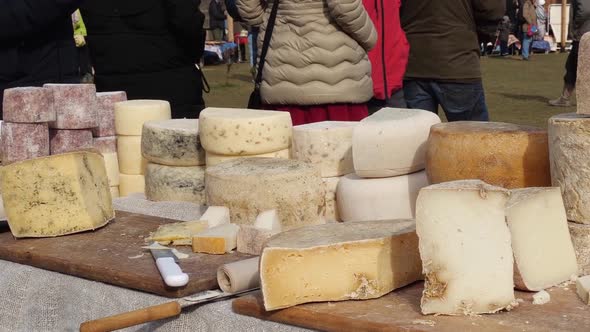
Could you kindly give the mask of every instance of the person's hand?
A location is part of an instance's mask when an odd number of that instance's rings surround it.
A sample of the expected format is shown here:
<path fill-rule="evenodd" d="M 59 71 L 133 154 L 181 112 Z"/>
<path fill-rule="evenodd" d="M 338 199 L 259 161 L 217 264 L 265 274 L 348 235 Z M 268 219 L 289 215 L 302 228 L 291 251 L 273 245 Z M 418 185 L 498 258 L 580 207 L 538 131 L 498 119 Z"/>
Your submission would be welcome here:
<path fill-rule="evenodd" d="M 76 47 L 81 47 L 85 45 L 86 44 L 85 39 L 83 35 L 79 35 L 77 34 L 73 36 L 75 41 Z"/>

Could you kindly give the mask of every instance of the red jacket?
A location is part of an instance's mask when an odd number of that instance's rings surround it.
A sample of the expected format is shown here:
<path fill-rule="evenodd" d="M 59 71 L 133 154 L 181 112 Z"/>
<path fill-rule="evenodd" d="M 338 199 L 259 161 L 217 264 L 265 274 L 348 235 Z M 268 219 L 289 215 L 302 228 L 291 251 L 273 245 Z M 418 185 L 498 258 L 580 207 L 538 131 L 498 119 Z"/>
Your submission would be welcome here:
<path fill-rule="evenodd" d="M 369 57 L 372 67 L 372 75 L 375 98 L 382 100 L 391 97 L 392 93 L 402 88 L 403 81 L 409 54 L 409 45 L 404 32 L 401 27 L 400 18 L 400 10 L 401 0 L 363 0 L 363 4 L 371 19 L 378 33 L 378 40 L 376 45 L 369 53 Z M 387 89 L 387 96 L 384 94 Z"/>

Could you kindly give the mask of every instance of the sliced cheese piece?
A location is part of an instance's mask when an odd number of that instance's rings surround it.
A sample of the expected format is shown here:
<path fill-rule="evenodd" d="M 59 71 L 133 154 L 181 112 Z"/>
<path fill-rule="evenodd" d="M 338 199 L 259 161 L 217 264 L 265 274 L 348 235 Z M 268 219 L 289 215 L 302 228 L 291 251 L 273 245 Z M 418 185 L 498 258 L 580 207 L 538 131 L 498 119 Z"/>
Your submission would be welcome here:
<path fill-rule="evenodd" d="M 102 153 L 103 157 L 104 157 L 107 174 L 108 180 L 111 187 L 120 185 L 120 178 L 118 156 L 116 152 L 111 152 L 109 153 Z"/>
<path fill-rule="evenodd" d="M 471 179 L 479 179 L 487 183 L 510 189 L 528 187 L 546 187 L 551 186 L 548 150 L 548 144 L 547 131 L 540 128 L 514 124 L 495 122 L 480 122 L 461 121 L 438 124 L 432 127 L 426 153 L 426 169 L 430 182 L 434 184 L 449 181 Z"/>
<path fill-rule="evenodd" d="M 199 166 L 205 164 L 205 151 L 201 145 L 198 133 L 198 119 L 173 119 L 171 120 L 151 121 L 144 123 L 142 133 L 142 153 L 145 158 L 151 162 L 159 164 L 174 166 Z"/>
<path fill-rule="evenodd" d="M 430 127 L 435 124 L 440 123 L 440 118 L 435 114 L 429 111 L 408 109 L 384 108 L 364 119 L 354 129 L 352 145 L 353 152 L 354 168 L 357 175 L 361 177 L 387 177 L 404 175 L 425 169 L 425 154 Z"/>
<path fill-rule="evenodd" d="M 570 222 L 568 224 L 571 237 L 574 248 L 576 253 L 578 264 L 578 269 L 580 274 L 585 275 L 590 274 L 590 225 L 581 224 Z"/>
<path fill-rule="evenodd" d="M 206 164 L 208 167 L 217 165 L 224 162 L 237 159 L 253 157 L 272 158 L 290 159 L 291 155 L 291 149 L 285 149 L 269 153 L 249 156 L 232 156 L 220 155 L 208 152 L 206 152 Z"/>
<path fill-rule="evenodd" d="M 299 160 L 314 164 L 319 168 L 322 177 L 334 177 L 344 175 L 354 171 L 352 152 L 352 139 L 353 129 L 359 122 L 337 121 L 325 121 L 301 125 L 293 127 L 293 139 L 292 143 L 293 159 Z"/>
<path fill-rule="evenodd" d="M 286 112 L 240 109 L 218 108 L 207 108 L 200 113 L 199 120 L 199 131 L 202 144 L 206 151 L 222 155 L 257 155 L 286 149 L 290 147 L 292 134 L 292 123 L 290 114 Z"/>
<path fill-rule="evenodd" d="M 132 175 L 121 173 L 119 175 L 119 184 L 120 196 L 125 197 L 135 193 L 145 193 L 145 179 L 144 175 Z"/>
<path fill-rule="evenodd" d="M 261 229 L 268 230 L 281 231 L 281 225 L 279 216 L 277 210 L 273 209 L 274 210 L 269 210 L 261 212 L 256 218 L 254 223 L 254 227 Z"/>
<path fill-rule="evenodd" d="M 230 212 L 228 208 L 223 206 L 209 206 L 203 215 L 199 219 L 203 221 L 208 221 L 208 227 L 210 228 L 225 224 L 230 224 Z"/>
<path fill-rule="evenodd" d="M 208 228 L 207 222 L 203 221 L 187 221 L 189 222 L 170 223 L 159 226 L 157 230 L 152 234 L 148 240 L 154 241 L 162 245 L 191 245 L 193 237 Z"/>
<path fill-rule="evenodd" d="M 51 237 L 91 230 L 101 227 L 114 218 L 114 211 L 103 157 L 98 153 L 86 151 L 64 154 L 24 161 L 2 167 L 1 183 L 5 209 L 12 234 L 16 237 Z"/>
<path fill-rule="evenodd" d="M 119 168 L 121 173 L 133 175 L 140 175 L 145 174 L 145 169 L 148 162 L 142 155 L 141 150 L 141 136 L 117 136 L 117 150 L 119 162 Z"/>
<path fill-rule="evenodd" d="M 510 307 L 515 300 L 513 288 L 513 258 L 510 233 L 505 221 L 505 206 L 509 197 L 509 191 L 499 187 L 492 186 L 478 180 L 463 180 L 432 185 L 421 189 L 417 200 L 416 213 L 416 223 L 417 233 L 420 240 L 420 254 L 424 267 L 423 271 L 426 277 L 425 286 L 421 302 L 422 314 L 467 315 L 493 313 Z"/>
<path fill-rule="evenodd" d="M 49 129 L 50 149 L 50 154 L 57 154 L 77 151 L 92 148 L 94 143 L 91 129 Z"/>
<path fill-rule="evenodd" d="M 577 63 L 577 75 L 576 86 L 577 114 L 590 114 L 590 34 L 585 33 L 579 41 L 579 47 Z"/>
<path fill-rule="evenodd" d="M 240 228 L 237 234 L 237 251 L 239 252 L 257 256 L 261 254 L 264 247 L 267 241 L 273 236 L 279 233 L 281 231 L 259 228 L 254 226 L 246 225 L 240 225 Z"/>
<path fill-rule="evenodd" d="M 584 304 L 590 305 L 590 275 L 589 275 L 578 278 L 576 281 L 576 287 L 577 293 L 580 298 Z"/>
<path fill-rule="evenodd" d="M 49 131 L 47 123 L 12 123 L 4 121 L 1 125 L 1 144 L 0 148 L 1 154 L 1 159 L 4 165 L 14 162 L 29 159 L 47 156 L 50 154 Z"/>
<path fill-rule="evenodd" d="M 56 121 L 56 115 L 53 103 L 53 96 L 52 91 L 46 88 L 38 87 L 17 87 L 15 88 L 5 89 L 3 95 L 2 113 L 4 121 L 19 123 L 42 123 Z"/>
<path fill-rule="evenodd" d="M 94 127 L 98 124 L 97 117 L 97 104 L 96 89 L 94 84 L 45 84 L 44 87 L 49 89 L 53 94 L 53 103 L 56 114 L 55 121 L 49 123 L 50 128 L 65 129 L 89 129 Z"/>
<path fill-rule="evenodd" d="M 145 193 L 148 200 L 155 201 L 186 201 L 204 205 L 206 203 L 205 196 L 205 166 L 180 167 L 170 166 L 148 163 L 145 176 Z"/>
<path fill-rule="evenodd" d="M 387 221 L 373 221 L 358 223 L 335 223 L 305 227 L 281 233 L 268 240 L 261 257 L 260 268 L 261 287 L 266 310 L 274 310 L 309 302 L 355 300 L 377 298 L 399 288 L 421 279 L 421 263 L 418 251 L 418 241 L 415 231 L 415 223 L 411 220 L 391 220 Z"/>
<path fill-rule="evenodd" d="M 516 288 L 522 290 L 539 291 L 559 284 L 570 279 L 572 275 L 577 275 L 578 269 L 575 252 L 572 243 L 567 224 L 567 220 L 559 187 L 551 188 L 529 188 L 512 190 L 506 209 L 506 221 L 510 229 L 515 263 L 514 280 Z"/>
<path fill-rule="evenodd" d="M 337 205 L 340 218 L 345 222 L 395 219 L 414 218 L 415 214 L 415 205 L 419 190 L 429 184 L 425 172 L 421 171 L 407 175 L 386 178 L 372 179 L 361 178 L 354 174 L 343 176 L 338 185 L 337 192 Z"/>
<path fill-rule="evenodd" d="M 223 224 L 206 230 L 192 237 L 192 246 L 194 252 L 212 254 L 223 254 L 231 252 L 237 245 L 237 234 L 239 230 L 239 226 L 235 224 Z"/>
<path fill-rule="evenodd" d="M 338 184 L 342 177 L 331 177 L 327 178 L 323 178 L 324 185 L 325 189 L 325 203 L 326 207 L 325 209 L 324 216 L 327 222 L 338 222 L 342 221 L 338 211 L 337 200 L 337 192 Z"/>
<path fill-rule="evenodd" d="M 321 216 L 324 205 L 324 199 L 325 195 L 321 178 L 318 170 L 311 165 L 300 161 L 283 159 L 267 158 L 246 158 L 226 162 L 206 169 L 206 183 L 207 201 L 209 205 L 226 206 L 230 209 L 232 223 L 252 225 L 260 212 L 274 209 L 278 211 L 281 224 L 284 229 L 297 228 L 305 225 L 323 223 Z"/>
<path fill-rule="evenodd" d="M 117 137 L 115 136 L 108 136 L 104 137 L 95 137 L 93 140 L 93 148 L 97 150 L 102 153 L 106 153 L 117 152 Z"/>
<path fill-rule="evenodd" d="M 542 305 L 547 303 L 550 302 L 550 294 L 543 290 L 533 294 L 533 304 L 536 305 Z"/>
<path fill-rule="evenodd" d="M 115 131 L 117 135 L 136 136 L 141 136 L 143 124 L 148 121 L 159 120 L 167 120 L 171 118 L 171 110 L 170 105 L 167 101 L 159 100 L 131 100 L 114 103 L 115 125 Z"/>
<path fill-rule="evenodd" d="M 120 197 L 119 186 L 111 186 L 110 189 L 112 199 Z"/>
<path fill-rule="evenodd" d="M 96 94 L 97 98 L 97 126 L 92 129 L 94 137 L 116 136 L 115 125 L 115 117 L 114 104 L 118 102 L 127 101 L 127 94 L 123 91 L 116 91 L 114 92 L 100 92 Z"/>

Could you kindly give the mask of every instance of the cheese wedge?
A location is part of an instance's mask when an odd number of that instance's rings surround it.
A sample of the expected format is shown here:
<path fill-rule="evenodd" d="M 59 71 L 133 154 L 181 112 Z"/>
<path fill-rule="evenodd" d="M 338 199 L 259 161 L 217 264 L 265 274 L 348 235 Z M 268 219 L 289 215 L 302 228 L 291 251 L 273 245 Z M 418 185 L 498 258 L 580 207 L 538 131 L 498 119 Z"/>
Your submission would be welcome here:
<path fill-rule="evenodd" d="M 237 245 L 237 234 L 239 230 L 239 226 L 235 224 L 226 224 L 214 227 L 200 233 L 193 237 L 192 242 L 193 251 L 195 252 L 213 254 L 223 254 L 231 252 Z"/>
<path fill-rule="evenodd" d="M 209 229 L 221 225 L 230 223 L 230 213 L 228 208 L 223 206 L 209 206 L 206 211 L 199 219 L 202 221 L 207 221 Z"/>
<path fill-rule="evenodd" d="M 586 275 L 588 276 L 579 277 L 576 281 L 576 287 L 577 293 L 580 298 L 584 304 L 590 305 L 590 275 Z"/>
<path fill-rule="evenodd" d="M 191 245 L 193 236 L 207 229 L 209 224 L 205 221 L 190 221 L 186 222 L 163 224 L 151 235 L 149 239 L 163 245 Z"/>

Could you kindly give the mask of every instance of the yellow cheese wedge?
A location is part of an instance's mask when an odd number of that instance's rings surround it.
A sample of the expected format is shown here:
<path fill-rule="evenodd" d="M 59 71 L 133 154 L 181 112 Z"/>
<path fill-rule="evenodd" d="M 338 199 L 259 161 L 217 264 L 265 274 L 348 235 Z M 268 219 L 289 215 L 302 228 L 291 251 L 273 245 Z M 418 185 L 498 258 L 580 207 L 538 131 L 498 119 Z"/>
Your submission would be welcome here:
<path fill-rule="evenodd" d="M 150 236 L 149 240 L 157 242 L 163 245 L 192 245 L 192 237 L 208 228 L 208 224 L 206 221 L 191 221 L 187 222 L 171 223 L 162 225 Z"/>
<path fill-rule="evenodd" d="M 235 224 L 222 224 L 224 225 L 217 226 L 202 232 L 193 237 L 192 241 L 193 251 L 195 252 L 213 254 L 223 254 L 231 252 L 231 250 L 235 249 L 237 244 L 237 234 L 239 230 L 239 226 Z"/>

